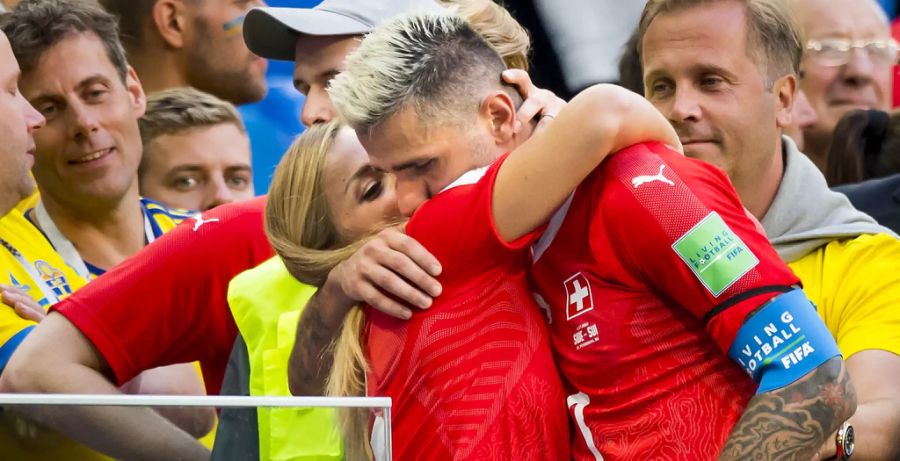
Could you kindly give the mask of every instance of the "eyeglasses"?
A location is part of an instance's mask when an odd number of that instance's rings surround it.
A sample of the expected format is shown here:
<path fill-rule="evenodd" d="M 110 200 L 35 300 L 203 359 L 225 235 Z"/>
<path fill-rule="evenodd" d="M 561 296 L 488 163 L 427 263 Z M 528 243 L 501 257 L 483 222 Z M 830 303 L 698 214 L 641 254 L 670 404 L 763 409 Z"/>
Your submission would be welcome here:
<path fill-rule="evenodd" d="M 806 45 L 807 54 L 810 60 L 822 66 L 833 67 L 846 65 L 849 61 L 851 50 L 856 49 L 863 50 L 873 63 L 881 65 L 892 65 L 897 63 L 900 47 L 894 39 L 887 39 L 852 41 L 847 39 L 832 38 L 819 40 L 809 40 Z"/>

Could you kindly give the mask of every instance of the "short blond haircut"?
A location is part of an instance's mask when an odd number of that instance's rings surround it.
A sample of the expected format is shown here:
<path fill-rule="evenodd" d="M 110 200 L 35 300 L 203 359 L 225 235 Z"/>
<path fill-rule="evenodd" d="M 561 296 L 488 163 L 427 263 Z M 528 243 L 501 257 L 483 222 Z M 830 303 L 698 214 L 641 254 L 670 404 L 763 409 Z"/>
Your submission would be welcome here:
<path fill-rule="evenodd" d="M 366 133 L 404 108 L 411 107 L 425 124 L 442 122 L 453 123 L 465 119 L 466 112 L 475 110 L 486 90 L 494 89 L 507 91 L 515 102 L 520 100 L 519 93 L 502 84 L 500 73 L 506 68 L 500 56 L 463 18 L 451 13 L 424 13 L 397 18 L 378 27 L 363 40 L 359 47 L 346 58 L 346 70 L 335 77 L 328 88 L 328 93 L 343 120 L 361 134 Z"/>

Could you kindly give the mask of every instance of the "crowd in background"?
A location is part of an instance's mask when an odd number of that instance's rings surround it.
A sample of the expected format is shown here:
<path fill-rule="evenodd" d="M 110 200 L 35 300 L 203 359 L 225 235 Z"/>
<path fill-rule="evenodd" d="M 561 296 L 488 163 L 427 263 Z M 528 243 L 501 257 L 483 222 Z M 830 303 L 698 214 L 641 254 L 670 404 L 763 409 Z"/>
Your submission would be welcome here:
<path fill-rule="evenodd" d="M 900 155 L 900 85 L 894 85 L 900 59 L 898 5 L 889 0 L 774 0 L 792 19 L 783 23 L 768 9 L 726 10 L 735 0 L 701 2 L 647 1 L 514 1 L 502 8 L 487 0 L 351 2 L 338 0 L 269 2 L 220 0 L 25 0 L 3 2 L 0 84 L 7 85 L 10 127 L 2 127 L 11 167 L 0 173 L 0 283 L 0 388 L 5 392 L 284 395 L 366 395 L 372 370 L 394 370 L 372 357 L 370 336 L 398 334 L 387 327 L 453 294 L 456 266 L 475 270 L 482 260 L 459 258 L 470 251 L 488 255 L 513 282 L 527 277 L 514 269 L 525 253 L 505 253 L 526 239 L 533 245 L 529 284 L 570 287 L 553 271 L 558 249 L 551 236 L 568 230 L 555 210 L 586 205 L 570 197 L 561 208 L 550 191 L 527 195 L 528 181 L 516 182 L 507 215 L 489 219 L 496 233 L 483 237 L 422 204 L 464 180 L 466 170 L 509 163 L 502 155 L 539 132 L 575 157 L 584 125 L 603 135 L 596 164 L 583 164 L 584 178 L 611 152 L 640 140 L 666 142 L 705 164 L 695 169 L 654 151 L 677 175 L 706 177 L 717 200 L 696 199 L 725 217 L 759 257 L 721 287 L 672 258 L 683 274 L 657 274 L 636 262 L 658 259 L 652 244 L 609 253 L 628 274 L 606 296 L 643 292 L 648 306 L 679 305 L 692 315 L 664 317 L 694 335 L 709 335 L 697 358 L 734 342 L 742 323 L 710 319 L 727 309 L 714 302 L 722 293 L 750 319 L 776 285 L 795 286 L 816 308 L 815 322 L 844 360 L 824 356 L 806 379 L 768 392 L 765 403 L 730 373 L 679 364 L 669 393 L 696 379 L 727 381 L 709 404 L 729 407 L 708 417 L 716 442 L 696 433 L 697 444 L 742 460 L 753 436 L 762 437 L 747 415 L 777 407 L 797 421 L 798 434 L 815 421 L 815 435 L 793 440 L 802 456 L 841 459 L 848 424 L 857 428 L 860 459 L 897 459 L 900 455 Z M 174 458 L 221 459 L 378 459 L 378 416 L 357 413 L 170 409 L 84 409 L 71 412 L 0 410 L 0 459 Z M 495 156 L 460 132 L 437 144 L 446 152 L 476 151 L 469 163 L 411 157 L 394 168 L 373 167 L 365 152 L 410 153 L 440 130 L 423 122 L 439 113 L 464 114 L 451 94 L 481 91 L 466 58 L 432 70 L 449 86 L 428 86 L 428 73 L 404 80 L 383 69 L 413 69 L 418 56 L 436 55 L 440 47 L 392 62 L 372 43 L 354 54 L 363 36 L 391 17 L 424 2 L 432 10 L 452 8 L 512 71 L 504 73 L 496 105 L 483 110 L 509 117 L 491 133 L 505 149 Z M 534 362 L 556 360 L 562 377 L 524 373 L 570 409 L 535 406 L 546 456 L 581 459 L 680 458 L 661 445 L 643 446 L 640 438 L 615 428 L 647 426 L 646 416 L 620 416 L 561 393 L 593 386 L 612 409 L 634 404 L 581 374 L 579 359 L 551 347 L 552 338 L 573 336 L 578 351 L 607 334 L 595 324 L 564 331 L 554 299 L 529 300 L 530 314 L 497 322 L 536 324 L 542 307 L 550 318 L 550 337 L 528 342 Z M 432 429 L 429 418 L 398 417 L 398 459 L 425 458 L 439 442 L 420 437 L 414 428 Z M 404 119 L 408 136 L 385 107 L 410 96 L 405 86 L 440 102 Z M 457 225 L 471 245 L 439 254 L 431 237 Z M 403 411 L 425 404 L 403 399 L 422 383 L 389 381 L 378 389 L 391 395 Z M 603 373 L 624 373 L 634 387 L 651 380 L 625 365 L 604 363 Z M 631 186 L 670 182 L 662 166 Z M 600 118 L 602 94 L 626 129 Z M 295 11 L 330 12 L 330 3 L 348 20 L 325 15 L 313 22 Z M 534 161 L 548 177 L 565 177 L 569 170 Z M 761 261 L 767 267 L 746 284 L 734 282 Z M 548 243 L 531 230 L 551 218 Z M 667 422 L 665 392 L 652 407 Z M 638 231 L 609 221 L 610 235 Z M 412 360 L 417 373 L 444 374 Z M 404 233 L 388 225 L 413 216 Z M 722 353 L 709 367 L 734 365 Z M 466 334 L 493 345 L 484 331 Z M 311 434 L 301 440 L 290 435 L 299 427 Z M 482 201 L 456 203 L 476 211 Z M 653 350 L 679 351 L 668 342 Z M 536 262 L 547 251 L 548 270 Z M 469 458 L 488 458 L 473 447 Z M 513 444 L 491 456 L 517 451 Z M 560 186 L 560 201 L 573 191 Z"/>

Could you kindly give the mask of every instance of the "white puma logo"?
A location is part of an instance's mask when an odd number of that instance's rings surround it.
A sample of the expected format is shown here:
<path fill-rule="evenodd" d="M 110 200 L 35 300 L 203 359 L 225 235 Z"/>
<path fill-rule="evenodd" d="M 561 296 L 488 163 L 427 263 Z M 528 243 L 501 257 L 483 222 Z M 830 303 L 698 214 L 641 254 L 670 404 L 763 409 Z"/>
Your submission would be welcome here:
<path fill-rule="evenodd" d="M 646 175 L 638 176 L 632 179 L 632 184 L 635 189 L 644 184 L 656 181 L 662 182 L 674 187 L 674 183 L 663 175 L 663 170 L 665 167 L 665 165 L 660 165 L 660 169 L 658 175 Z"/>
<path fill-rule="evenodd" d="M 217 222 L 220 220 L 217 218 L 210 219 L 208 220 L 204 220 L 201 213 L 198 213 L 190 218 L 195 220 L 195 223 L 193 227 L 193 231 L 196 232 L 204 224 L 213 222 Z"/>

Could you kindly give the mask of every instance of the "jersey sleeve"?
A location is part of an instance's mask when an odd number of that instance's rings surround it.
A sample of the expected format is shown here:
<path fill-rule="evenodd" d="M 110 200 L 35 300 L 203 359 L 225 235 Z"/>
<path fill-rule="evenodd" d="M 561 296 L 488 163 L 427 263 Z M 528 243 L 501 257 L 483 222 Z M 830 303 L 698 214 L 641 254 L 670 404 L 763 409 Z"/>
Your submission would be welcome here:
<path fill-rule="evenodd" d="M 524 252 L 540 233 L 539 228 L 512 242 L 505 242 L 497 231 L 492 210 L 492 199 L 495 181 L 499 169 L 509 155 L 502 156 L 488 168 L 468 172 L 446 189 L 420 206 L 407 225 L 407 233 L 421 243 L 447 268 L 463 268 L 469 273 L 477 273 L 487 266 L 495 263 L 497 258 L 511 253 Z"/>
<path fill-rule="evenodd" d="M 208 389 L 217 394 L 222 376 L 209 376 L 205 362 L 221 359 L 223 369 L 237 331 L 226 300 L 228 284 L 235 275 L 260 263 L 272 256 L 263 228 L 263 199 L 248 202 L 223 206 L 202 215 L 202 221 L 188 220 L 135 255 L 56 306 L 54 310 L 66 317 L 94 344 L 108 363 L 119 385 L 147 369 L 171 364 L 199 361 L 204 365 L 204 376 Z"/>
<path fill-rule="evenodd" d="M 604 226 L 629 266 L 653 289 L 704 322 L 707 330 L 722 350 L 727 352 L 748 314 L 773 297 L 789 290 L 800 281 L 781 260 L 759 229 L 756 221 L 745 211 L 727 177 L 719 170 L 707 164 L 687 158 L 661 144 L 641 144 L 613 156 L 605 172 L 612 180 L 591 226 Z"/>
<path fill-rule="evenodd" d="M 820 262 L 824 270 L 821 289 L 827 294 L 821 297 L 819 310 L 836 340 L 841 351 L 846 358 L 864 350 L 883 350 L 900 355 L 900 278 L 900 242 L 889 235 L 865 235 L 849 241 L 831 243 L 826 247 L 824 261 Z"/>

